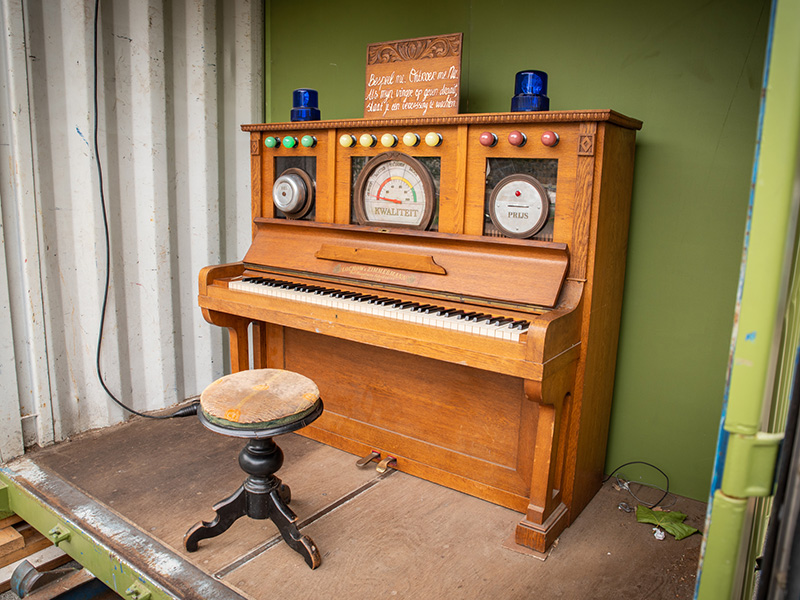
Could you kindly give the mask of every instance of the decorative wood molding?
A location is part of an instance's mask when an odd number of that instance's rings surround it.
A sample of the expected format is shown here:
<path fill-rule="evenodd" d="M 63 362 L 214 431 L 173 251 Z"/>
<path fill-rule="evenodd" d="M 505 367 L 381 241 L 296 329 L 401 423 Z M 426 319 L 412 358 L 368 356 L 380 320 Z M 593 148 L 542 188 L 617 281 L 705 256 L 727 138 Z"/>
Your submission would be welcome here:
<path fill-rule="evenodd" d="M 384 119 L 356 119 L 321 121 L 270 123 L 266 124 L 242 124 L 241 129 L 245 132 L 298 130 L 334 128 L 338 129 L 372 127 L 407 127 L 424 126 L 429 124 L 452 125 L 518 123 L 548 123 L 571 122 L 608 122 L 628 129 L 639 130 L 642 126 L 642 122 L 611 110 L 587 110 L 585 111 L 564 111 L 462 114 L 447 117 Z"/>
<path fill-rule="evenodd" d="M 372 44 L 368 46 L 367 65 L 405 61 L 460 56 L 462 45 L 462 33 L 445 35 Z"/>
<path fill-rule="evenodd" d="M 582 134 L 579 136 L 578 149 L 578 156 L 594 156 L 594 134 Z"/>

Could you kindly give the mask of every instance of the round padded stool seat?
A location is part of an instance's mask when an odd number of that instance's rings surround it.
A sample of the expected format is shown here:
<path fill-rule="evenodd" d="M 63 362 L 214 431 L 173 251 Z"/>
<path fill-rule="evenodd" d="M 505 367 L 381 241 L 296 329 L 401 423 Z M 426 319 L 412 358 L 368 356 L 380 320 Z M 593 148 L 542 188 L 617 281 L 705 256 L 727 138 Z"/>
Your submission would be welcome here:
<path fill-rule="evenodd" d="M 304 426 L 306 418 L 310 416 L 320 404 L 318 386 L 310 379 L 297 373 L 276 369 L 258 369 L 238 372 L 222 377 L 211 384 L 202 392 L 200 400 L 201 418 L 213 429 L 225 429 L 224 433 L 246 437 L 257 431 L 280 429 L 286 431 Z"/>

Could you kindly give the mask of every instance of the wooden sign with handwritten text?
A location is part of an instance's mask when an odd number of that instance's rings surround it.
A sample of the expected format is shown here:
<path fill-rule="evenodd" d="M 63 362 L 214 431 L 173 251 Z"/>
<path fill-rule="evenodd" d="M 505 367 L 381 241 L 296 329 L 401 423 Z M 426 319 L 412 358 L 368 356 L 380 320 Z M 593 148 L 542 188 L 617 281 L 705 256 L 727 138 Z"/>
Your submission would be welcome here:
<path fill-rule="evenodd" d="M 463 33 L 370 44 L 367 50 L 367 59 L 364 118 L 434 117 L 458 114 L 460 87 L 462 42 Z"/>

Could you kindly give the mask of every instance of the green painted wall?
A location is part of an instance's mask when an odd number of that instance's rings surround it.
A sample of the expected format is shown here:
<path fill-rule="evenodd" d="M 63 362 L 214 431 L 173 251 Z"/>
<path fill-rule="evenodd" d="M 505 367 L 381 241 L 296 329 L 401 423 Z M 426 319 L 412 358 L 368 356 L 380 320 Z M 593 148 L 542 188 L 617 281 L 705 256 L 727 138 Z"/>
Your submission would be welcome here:
<path fill-rule="evenodd" d="M 562 2 L 486 1 L 375 1 L 268 0 L 269 119 L 288 122 L 293 88 L 318 88 L 323 119 L 362 117 L 366 47 L 368 43 L 463 31 L 464 37 L 461 112 L 503 112 L 509 110 L 515 71 L 534 68 L 549 73 L 552 110 L 610 108 L 645 121 L 638 138 L 627 275 L 607 470 L 634 459 L 658 464 L 670 477 L 673 492 L 703 500 L 707 498 L 722 401 L 751 172 L 770 3 L 766 0 L 709 1 L 679 0 L 668 2 L 566 0 Z M 660 484 L 653 471 L 625 469 L 626 476 Z"/>

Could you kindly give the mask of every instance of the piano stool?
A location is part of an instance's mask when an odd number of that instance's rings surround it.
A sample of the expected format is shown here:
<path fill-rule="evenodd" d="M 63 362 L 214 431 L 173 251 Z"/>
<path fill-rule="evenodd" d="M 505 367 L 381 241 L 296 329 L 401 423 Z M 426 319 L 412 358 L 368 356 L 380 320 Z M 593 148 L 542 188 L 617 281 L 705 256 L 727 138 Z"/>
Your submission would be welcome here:
<path fill-rule="evenodd" d="M 316 383 L 303 375 L 279 369 L 255 369 L 227 375 L 210 384 L 202 393 L 198 413 L 201 423 L 210 430 L 226 436 L 248 438 L 248 442 L 239 455 L 239 465 L 249 476 L 233 495 L 213 506 L 217 517 L 211 522 L 200 521 L 184 535 L 184 546 L 189 553 L 196 551 L 200 540 L 217 536 L 228 530 L 238 518 L 245 515 L 253 519 L 271 519 L 287 544 L 302 556 L 310 568 L 314 569 L 320 565 L 321 559 L 318 549 L 310 537 L 300 534 L 296 525 L 297 517 L 288 506 L 291 500 L 291 491 L 275 474 L 283 464 L 284 454 L 272 437 L 302 429 L 322 414 L 323 406 Z"/>

